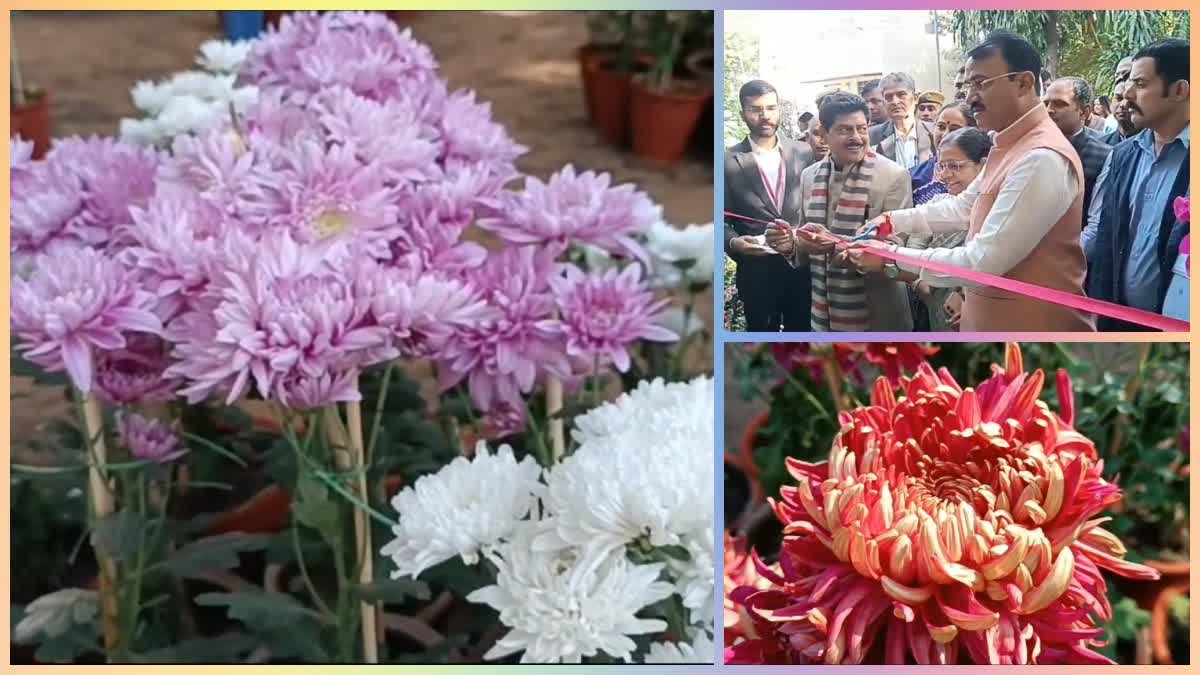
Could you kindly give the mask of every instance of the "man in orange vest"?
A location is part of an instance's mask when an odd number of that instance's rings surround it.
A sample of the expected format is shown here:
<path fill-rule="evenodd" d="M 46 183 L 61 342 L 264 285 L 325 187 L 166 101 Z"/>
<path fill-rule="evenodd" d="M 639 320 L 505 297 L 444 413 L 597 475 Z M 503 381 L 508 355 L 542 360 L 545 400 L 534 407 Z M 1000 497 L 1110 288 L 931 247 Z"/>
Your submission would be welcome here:
<path fill-rule="evenodd" d="M 1086 264 L 1080 242 L 1084 179 L 1078 155 L 1049 116 L 1040 98 L 1041 59 L 1036 49 L 1022 37 L 1008 32 L 995 32 L 968 53 L 965 74 L 966 100 L 981 127 L 993 132 L 994 145 L 983 170 L 966 190 L 952 198 L 886 214 L 897 235 L 967 231 L 965 244 L 952 248 L 913 249 L 879 241 L 864 241 L 843 255 L 865 272 L 884 267 L 884 259 L 870 254 L 871 246 L 884 246 L 904 255 L 1022 281 L 1082 296 Z M 917 274 L 932 287 L 966 286 L 960 327 L 962 331 L 1094 331 L 1094 317 L 1038 298 L 1013 294 L 901 263 L 902 271 Z M 882 222 L 882 216 L 863 226 L 862 232 Z"/>

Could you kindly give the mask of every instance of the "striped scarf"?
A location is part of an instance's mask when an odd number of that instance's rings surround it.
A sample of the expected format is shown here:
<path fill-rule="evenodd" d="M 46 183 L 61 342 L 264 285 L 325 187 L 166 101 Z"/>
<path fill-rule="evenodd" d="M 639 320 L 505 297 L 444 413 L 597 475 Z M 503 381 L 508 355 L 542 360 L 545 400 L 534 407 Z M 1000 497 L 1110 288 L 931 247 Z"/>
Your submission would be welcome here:
<path fill-rule="evenodd" d="M 810 255 L 810 266 L 812 277 L 812 305 L 811 314 L 812 330 L 816 332 L 841 332 L 870 330 L 864 277 L 851 265 L 832 265 L 833 253 Z M 830 230 L 836 236 L 853 236 L 867 219 L 869 189 L 873 175 L 875 153 L 869 152 L 864 160 L 851 167 L 834 210 Z M 814 177 L 812 190 L 804 206 L 805 218 L 812 219 L 818 214 L 828 221 L 829 189 L 833 164 L 828 157 L 820 165 Z"/>

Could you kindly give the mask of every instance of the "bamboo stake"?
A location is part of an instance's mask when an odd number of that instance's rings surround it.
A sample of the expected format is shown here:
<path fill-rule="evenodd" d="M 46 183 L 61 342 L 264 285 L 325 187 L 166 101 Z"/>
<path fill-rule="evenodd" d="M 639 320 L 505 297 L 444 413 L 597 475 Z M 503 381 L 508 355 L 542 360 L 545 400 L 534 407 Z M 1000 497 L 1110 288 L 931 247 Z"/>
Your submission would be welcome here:
<path fill-rule="evenodd" d="M 360 402 L 354 401 L 346 404 L 350 441 L 356 473 L 356 491 L 358 496 L 365 504 L 369 504 L 369 493 L 366 474 L 367 459 L 365 453 L 361 407 Z M 363 509 L 355 509 L 354 514 L 355 533 L 360 553 L 359 580 L 361 584 L 366 585 L 373 583 L 373 551 L 371 534 L 367 514 Z M 379 608 L 363 601 L 360 609 L 362 616 L 361 628 L 363 636 L 364 654 L 367 663 L 378 663 L 378 632 L 377 623 Z"/>
<path fill-rule="evenodd" d="M 95 520 L 99 521 L 115 512 L 115 501 L 100 467 L 107 463 L 107 453 L 103 435 L 103 418 L 99 402 L 93 397 L 85 395 L 82 402 L 86 441 L 91 444 L 88 476 L 89 496 Z M 120 610 L 115 590 L 116 578 L 116 566 L 114 561 L 93 544 L 95 554 L 99 568 L 99 593 L 101 602 L 102 622 L 105 650 L 110 656 L 120 643 Z"/>
<path fill-rule="evenodd" d="M 347 423 L 343 424 L 335 404 L 324 408 L 326 432 L 333 449 L 335 465 L 339 472 L 355 471 L 357 475 L 351 490 L 365 503 L 369 503 L 365 473 L 361 468 L 365 465 L 361 417 L 361 406 L 356 402 L 347 403 Z M 370 534 L 367 521 L 367 514 L 357 506 L 353 511 L 356 549 L 360 583 L 369 585 L 373 580 L 373 554 L 370 544 Z M 363 601 L 360 605 L 360 627 L 362 634 L 364 661 L 368 663 L 378 663 L 377 621 L 376 608 Z"/>

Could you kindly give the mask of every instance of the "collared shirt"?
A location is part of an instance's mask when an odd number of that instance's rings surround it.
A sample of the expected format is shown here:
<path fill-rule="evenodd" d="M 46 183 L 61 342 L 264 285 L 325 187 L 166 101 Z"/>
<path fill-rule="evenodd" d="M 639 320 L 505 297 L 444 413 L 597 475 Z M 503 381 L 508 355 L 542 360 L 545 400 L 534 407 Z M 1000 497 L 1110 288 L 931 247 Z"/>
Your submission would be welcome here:
<path fill-rule="evenodd" d="M 919 163 L 919 149 L 917 137 L 917 128 L 921 123 L 919 119 L 914 118 L 907 134 L 902 137 L 897 128 L 894 132 L 895 140 L 895 162 L 906 168 L 911 168 Z"/>
<path fill-rule="evenodd" d="M 1158 307 L 1160 274 L 1157 256 L 1157 251 L 1162 215 L 1166 209 L 1171 190 L 1178 173 L 1189 158 L 1190 144 L 1190 123 L 1178 136 L 1163 147 L 1161 154 L 1156 154 L 1154 132 L 1148 128 L 1133 139 L 1139 150 L 1130 196 L 1131 210 L 1130 218 L 1131 234 L 1130 252 L 1124 268 L 1124 287 L 1126 303 L 1130 306 L 1153 312 Z"/>

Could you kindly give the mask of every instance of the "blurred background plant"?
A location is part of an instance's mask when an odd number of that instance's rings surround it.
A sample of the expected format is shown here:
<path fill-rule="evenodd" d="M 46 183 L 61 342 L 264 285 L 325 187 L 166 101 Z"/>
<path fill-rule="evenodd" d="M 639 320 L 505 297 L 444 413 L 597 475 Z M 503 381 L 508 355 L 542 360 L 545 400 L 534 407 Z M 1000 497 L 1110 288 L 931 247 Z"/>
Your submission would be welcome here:
<path fill-rule="evenodd" d="M 1120 581 L 1109 589 L 1114 615 L 1108 626 L 1107 655 L 1120 663 L 1187 663 L 1189 514 L 1189 346 L 1185 343 L 1022 343 L 1025 364 L 1046 371 L 1048 383 L 1040 396 L 1055 410 L 1059 404 L 1051 375 L 1064 368 L 1073 380 L 1076 428 L 1092 439 L 1105 465 L 1104 474 L 1123 489 L 1124 500 L 1108 512 L 1111 530 L 1131 549 L 1126 558 L 1154 566 L 1164 573 L 1159 582 Z M 836 430 L 838 406 L 858 406 L 869 400 L 870 388 L 881 374 L 911 373 L 922 357 L 936 368 L 946 367 L 959 383 L 979 383 L 989 375 L 992 364 L 1004 362 L 1004 343 L 943 343 L 921 351 L 910 343 L 897 343 L 890 353 L 884 343 L 742 344 L 726 344 L 726 416 L 745 421 L 742 434 L 726 432 L 725 521 L 731 532 L 745 534 L 763 556 L 775 555 L 782 532 L 765 500 L 791 481 L 784 464 L 787 456 L 814 462 L 826 458 Z"/>

